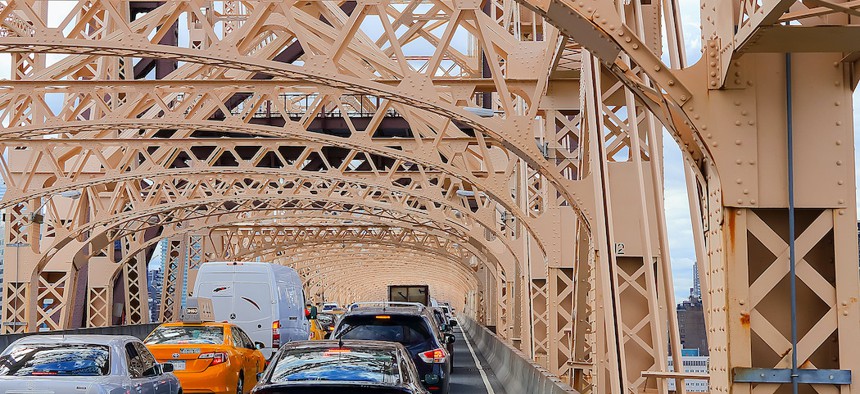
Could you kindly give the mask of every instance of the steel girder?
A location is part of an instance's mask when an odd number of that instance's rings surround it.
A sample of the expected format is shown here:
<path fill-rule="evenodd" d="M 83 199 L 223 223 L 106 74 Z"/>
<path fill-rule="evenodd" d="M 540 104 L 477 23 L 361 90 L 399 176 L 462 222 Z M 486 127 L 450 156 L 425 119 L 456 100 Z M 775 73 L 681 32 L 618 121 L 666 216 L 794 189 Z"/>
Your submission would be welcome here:
<path fill-rule="evenodd" d="M 718 27 L 722 42 L 711 40 L 706 47 L 706 60 L 698 65 L 681 71 L 668 69 L 649 47 L 641 25 L 640 1 L 622 5 L 607 1 L 573 3 L 565 0 L 536 3 L 522 0 L 601 60 L 611 74 L 625 85 L 637 99 L 668 127 L 681 144 L 692 169 L 690 176 L 693 215 L 696 219 L 696 244 L 703 280 L 711 346 L 711 389 L 716 392 L 743 392 L 753 389 L 748 383 L 732 383 L 729 371 L 738 366 L 785 367 L 787 362 L 785 326 L 779 321 L 786 304 L 777 296 L 786 271 L 785 246 L 775 241 L 785 230 L 785 184 L 775 175 L 784 172 L 785 157 L 771 154 L 765 147 L 781 145 L 784 139 L 759 125 L 779 125 L 785 110 L 774 104 L 785 101 L 780 77 L 772 72 L 781 68 L 781 58 L 747 53 L 742 59 L 734 47 L 736 39 L 723 39 L 732 25 L 729 9 L 736 3 L 703 4 L 703 19 Z M 805 314 L 800 317 L 803 327 L 814 327 L 802 333 L 803 339 L 797 350 L 810 368 L 836 367 L 855 369 L 859 357 L 849 350 L 850 338 L 856 335 L 857 304 L 850 301 L 858 296 L 853 179 L 853 158 L 844 146 L 850 146 L 850 90 L 855 82 L 846 70 L 857 65 L 850 54 L 823 54 L 799 57 L 796 67 L 804 76 L 812 76 L 797 88 L 818 93 L 799 97 L 801 111 L 794 115 L 800 129 L 832 132 L 825 139 L 818 133 L 803 132 L 798 136 L 809 145 L 808 153 L 799 155 L 801 171 L 796 183 L 802 187 L 798 200 L 809 211 L 801 215 L 801 237 L 797 237 L 806 258 L 800 262 L 802 283 L 814 294 L 802 294 L 800 302 L 811 311 L 826 311 L 823 315 Z M 3 9 L 4 28 L 22 37 L 8 39 L 5 43 L 10 50 L 23 53 L 54 51 L 87 52 L 89 56 L 78 56 L 79 64 L 95 64 L 90 61 L 102 54 L 120 56 L 101 63 L 103 67 L 68 68 L 68 75 L 86 76 L 90 73 L 102 76 L 118 71 L 123 54 L 141 54 L 201 62 L 208 71 L 213 59 L 194 52 L 194 48 L 223 49 L 227 59 L 220 63 L 257 72 L 276 71 L 271 75 L 300 75 L 305 79 L 363 92 L 390 93 L 394 101 L 414 105 L 443 115 L 451 106 L 427 104 L 436 99 L 421 93 L 439 91 L 433 78 L 396 78 L 404 88 L 383 89 L 380 82 L 357 81 L 358 70 L 365 71 L 365 65 L 350 57 L 353 43 L 358 41 L 355 27 L 368 12 L 340 12 L 336 3 L 309 3 L 302 11 L 321 5 L 321 13 L 302 19 L 302 42 L 318 50 L 307 65 L 322 72 L 302 72 L 294 67 L 271 67 L 270 63 L 245 61 L 226 48 L 251 49 L 274 56 L 278 51 L 254 41 L 257 36 L 245 33 L 267 23 L 258 10 L 240 15 L 241 22 L 228 22 L 233 37 L 246 37 L 243 42 L 226 40 L 231 34 L 220 36 L 212 29 L 216 15 L 196 3 L 188 8 L 190 17 L 203 26 L 189 50 L 167 49 L 151 44 L 161 42 L 167 29 L 161 29 L 149 42 L 147 34 L 126 34 L 136 40 L 125 41 L 133 48 L 121 48 L 108 36 L 126 33 L 112 33 L 113 23 L 130 29 L 145 25 L 140 31 L 156 31 L 154 19 L 171 26 L 170 6 L 160 9 L 144 22 L 128 24 L 123 13 L 109 5 L 79 5 L 80 9 L 100 15 L 100 21 L 65 30 L 52 41 L 39 42 L 37 37 L 48 31 L 40 21 L 39 8 L 16 4 Z M 517 112 L 508 90 L 498 88 L 513 77 L 510 72 L 518 63 L 508 58 L 504 79 L 498 61 L 499 55 L 482 25 L 499 26 L 499 18 L 484 18 L 474 11 L 476 4 L 458 4 L 453 11 L 461 7 L 477 21 L 471 27 L 490 53 L 490 66 L 504 119 L 494 123 L 530 121 L 539 110 L 536 104 L 522 109 L 523 120 L 510 115 Z M 601 261 L 597 270 L 613 269 L 618 260 L 612 242 L 615 225 L 593 224 L 611 213 L 604 212 L 600 215 L 588 216 L 588 224 L 600 235 L 592 250 Z M 379 74 L 366 73 L 367 79 L 384 79 L 400 70 L 406 74 L 408 60 L 397 50 L 403 45 L 391 45 L 385 56 L 365 51 L 369 67 Z M 604 271 L 599 278 L 610 278 L 609 288 L 589 278 L 589 269 L 581 269 L 568 276 L 590 281 L 592 287 L 577 290 L 577 305 L 606 307 L 599 298 L 621 289 Z M 492 133 L 478 127 L 492 137 L 519 148 L 511 151 L 529 160 L 541 159 L 523 149 L 531 134 L 515 128 Z M 683 68 L 675 3 L 665 2 L 669 15 L 670 52 L 674 69 Z M 749 14 L 754 31 L 765 24 L 762 20 L 771 19 L 791 3 L 770 2 L 760 12 L 742 4 L 741 21 Z M 588 208 L 592 193 L 585 193 L 582 201 L 573 200 L 574 193 L 546 171 L 548 167 L 528 163 L 557 187 L 569 204 Z M 26 77 L 31 69 L 41 72 L 39 55 L 17 57 L 16 70 Z M 638 372 L 626 370 L 623 360 L 618 360 L 620 376 L 612 379 L 605 391 L 622 392 L 628 383 L 624 375 Z M 851 14 L 853 5 L 842 6 L 827 3 L 793 18 L 832 12 Z M 550 156 L 562 152 L 562 162 L 571 163 L 570 147 L 561 144 L 548 149 Z M 455 109 L 453 117 L 466 124 L 482 123 L 492 125 Z M 602 119 L 599 100 L 592 99 L 589 119 Z M 720 78 L 728 74 L 730 66 L 735 77 L 730 89 L 707 91 L 727 85 Z M 397 8 L 385 5 L 377 13 L 386 14 L 386 6 L 397 11 L 396 24 L 410 17 Z M 598 167 L 611 168 L 607 158 L 602 152 L 593 163 Z M 565 56 L 554 51 L 548 63 L 554 69 Z M 428 62 L 435 75 L 444 50 Z M 567 43 L 550 34 L 547 41 L 567 50 Z M 543 80 L 535 92 L 552 91 L 551 81 Z M 602 177 L 593 183 L 611 191 L 611 182 Z M 512 289 L 506 281 L 500 281 L 499 289 L 509 297 Z M 599 350 L 594 368 L 607 368 Z M 503 11 L 500 24 L 507 28 L 511 13 Z M 598 80 L 600 65 L 592 64 L 592 81 Z M 779 385 L 758 385 L 757 390 L 776 391 Z M 275 17 L 285 16 L 283 26 L 289 26 L 288 12 L 276 12 Z M 100 45 L 90 45 L 78 37 L 103 41 Z M 605 341 L 603 331 L 584 331 Z M 572 179 L 561 167 L 555 166 L 562 178 Z M 388 26 L 388 35 L 397 38 L 396 27 Z M 595 148 L 583 153 L 583 157 L 595 158 Z M 346 43 L 328 51 L 327 44 L 336 42 Z M 610 317 L 606 324 L 618 326 L 623 323 Z M 433 42 L 443 48 L 450 43 L 444 39 Z M 603 131 L 599 121 L 594 121 L 592 130 Z M 381 37 L 372 47 L 381 47 L 387 41 Z M 518 41 L 525 36 L 514 23 Z M 538 70 L 540 76 L 549 76 L 553 71 Z M 265 38 L 275 42 L 283 37 L 270 35 Z M 319 24 L 321 14 L 332 23 Z M 833 119 L 832 124 L 820 125 L 822 119 Z M 751 35 L 745 25 L 738 34 Z M 804 51 L 802 45 L 785 49 Z M 392 58 L 400 61 L 384 67 Z M 14 292 L 22 290 L 13 286 L 6 288 Z M 821 97 L 837 97 L 833 100 L 820 100 Z M 589 188 L 582 182 L 578 191 Z M 841 392 L 849 392 L 851 387 L 842 387 Z M 596 387 L 586 380 L 584 387 Z M 516 293 L 523 293 L 522 287 L 516 287 Z M 653 294 L 646 299 L 653 305 Z M 21 211 L 11 213 L 20 217 Z"/>

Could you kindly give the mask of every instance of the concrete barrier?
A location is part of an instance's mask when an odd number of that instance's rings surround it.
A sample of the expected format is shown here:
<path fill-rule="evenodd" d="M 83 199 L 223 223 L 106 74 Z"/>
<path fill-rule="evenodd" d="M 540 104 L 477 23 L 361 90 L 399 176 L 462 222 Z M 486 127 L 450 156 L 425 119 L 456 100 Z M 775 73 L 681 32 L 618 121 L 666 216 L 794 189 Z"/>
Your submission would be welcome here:
<path fill-rule="evenodd" d="M 568 394 L 577 392 L 548 371 L 532 361 L 519 351 L 501 340 L 494 334 L 484 327 L 467 317 L 461 315 L 458 319 L 463 330 L 475 346 L 488 362 L 508 394 Z"/>
<path fill-rule="evenodd" d="M 143 339 L 157 327 L 161 323 L 154 323 L 152 324 L 102 327 L 52 331 L 46 332 L 39 332 L 15 334 L 0 335 L 0 353 L 6 349 L 11 343 L 20 338 L 33 335 L 85 335 L 89 334 L 106 335 L 128 335 Z"/>

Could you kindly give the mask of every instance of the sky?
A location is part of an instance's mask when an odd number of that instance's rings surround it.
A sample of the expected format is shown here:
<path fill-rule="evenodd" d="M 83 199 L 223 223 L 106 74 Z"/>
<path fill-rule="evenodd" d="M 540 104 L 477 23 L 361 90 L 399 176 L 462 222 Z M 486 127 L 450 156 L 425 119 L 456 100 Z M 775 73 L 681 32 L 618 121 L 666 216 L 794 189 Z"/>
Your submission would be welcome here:
<path fill-rule="evenodd" d="M 692 268 L 695 261 L 695 254 L 692 241 L 692 230 L 684 174 L 682 156 L 675 142 L 668 134 L 664 132 L 665 200 L 666 214 L 676 299 L 681 300 L 687 297 L 693 281 Z M 692 65 L 700 58 L 701 50 L 699 11 L 699 0 L 680 0 L 682 22 L 686 47 L 687 64 Z M 49 19 L 58 24 L 75 2 L 55 2 L 49 10 L 56 15 L 50 15 Z M 860 93 L 854 92 L 855 163 L 859 161 L 858 149 L 857 127 L 860 123 L 860 107 L 857 103 L 860 99 Z M 8 79 L 9 75 L 11 58 L 9 54 L 0 54 L 0 79 Z M 382 29 L 374 26 L 379 23 L 368 21 L 361 29 L 370 31 Z M 407 49 L 420 52 L 426 51 L 428 47 L 432 48 L 429 43 L 423 42 L 419 47 Z M 63 57 L 61 55 L 49 55 L 50 64 Z M 184 29 L 180 29 L 180 42 L 187 42 Z M 469 41 L 464 37 L 453 41 L 465 43 Z M 154 258 L 152 262 L 160 262 L 160 258 Z M 160 247 L 155 254 L 160 257 Z M 185 18 L 180 18 L 181 23 L 185 24 Z M 664 55 L 664 59 L 668 64 L 668 60 Z"/>

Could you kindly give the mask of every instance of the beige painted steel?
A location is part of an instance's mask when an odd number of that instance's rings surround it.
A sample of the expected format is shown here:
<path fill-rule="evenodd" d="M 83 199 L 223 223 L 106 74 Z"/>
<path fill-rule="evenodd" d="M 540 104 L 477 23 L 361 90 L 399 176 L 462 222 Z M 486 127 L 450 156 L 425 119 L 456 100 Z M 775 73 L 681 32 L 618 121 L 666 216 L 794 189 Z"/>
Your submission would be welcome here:
<path fill-rule="evenodd" d="M 666 378 L 685 376 L 667 369 L 668 344 L 680 359 L 663 194 L 660 126 L 666 127 L 684 155 L 711 357 L 708 376 L 711 392 L 783 392 L 786 386 L 733 384 L 730 371 L 737 367 L 789 367 L 787 280 L 787 175 L 784 52 L 792 52 L 794 112 L 800 341 L 796 351 L 803 368 L 860 370 L 860 355 L 851 348 L 860 316 L 851 93 L 860 79 L 857 32 L 860 2 L 765 0 L 701 1 L 703 60 L 687 67 L 677 1 L 445 0 L 280 2 L 276 1 L 87 1 L 59 3 L 36 1 L 0 1 L 0 52 L 9 55 L 11 80 L 0 82 L 0 172 L 9 189 L 0 204 L 6 211 L 2 328 L 4 333 L 148 321 L 146 261 L 159 240 L 169 245 L 158 319 L 171 321 L 178 312 L 184 275 L 192 285 L 201 262 L 258 259 L 293 266 L 303 275 L 309 296 L 342 302 L 384 298 L 385 285 L 419 280 L 584 393 L 666 392 Z M 803 392 L 860 392 L 857 385 L 802 387 Z M 135 74 L 136 66 L 152 62 L 157 79 Z M 343 133 L 320 133 L 326 122 L 340 122 Z M 411 130 L 399 139 L 385 135 L 397 127 Z M 664 29 L 670 66 L 661 62 Z M 489 110 L 484 118 L 468 107 Z M 187 42 L 172 38 L 180 28 Z"/>

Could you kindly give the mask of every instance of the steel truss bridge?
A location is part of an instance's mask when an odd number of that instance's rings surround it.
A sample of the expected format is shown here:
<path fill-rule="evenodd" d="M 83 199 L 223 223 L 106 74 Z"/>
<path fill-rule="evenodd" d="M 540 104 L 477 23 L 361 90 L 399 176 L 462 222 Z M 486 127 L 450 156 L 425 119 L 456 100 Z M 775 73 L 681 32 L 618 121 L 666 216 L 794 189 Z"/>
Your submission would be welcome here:
<path fill-rule="evenodd" d="M 858 380 L 860 319 L 852 95 L 860 77 L 860 2 L 832 0 L 701 0 L 702 60 L 687 65 L 678 0 L 541 0 L 81 1 L 1 0 L 0 51 L 11 66 L 11 79 L 0 82 L 0 172 L 9 189 L 2 201 L 6 227 L 2 312 L 3 333 L 148 323 L 148 297 L 161 298 L 160 320 L 177 316 L 185 280 L 191 288 L 201 262 L 260 259 L 294 267 L 304 276 L 309 296 L 343 302 L 383 298 L 386 283 L 428 282 L 436 292 L 580 392 L 617 393 L 666 392 L 667 378 L 690 378 L 678 363 L 669 371 L 667 358 L 681 356 L 664 203 L 662 140 L 664 127 L 683 153 L 710 353 L 708 381 L 712 393 L 790 393 L 792 380 L 806 393 L 860 393 Z M 162 294 L 147 294 L 146 267 L 158 242 L 168 242 Z"/>

